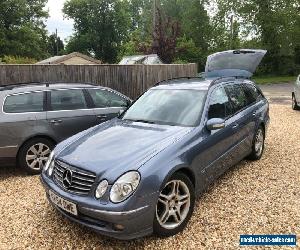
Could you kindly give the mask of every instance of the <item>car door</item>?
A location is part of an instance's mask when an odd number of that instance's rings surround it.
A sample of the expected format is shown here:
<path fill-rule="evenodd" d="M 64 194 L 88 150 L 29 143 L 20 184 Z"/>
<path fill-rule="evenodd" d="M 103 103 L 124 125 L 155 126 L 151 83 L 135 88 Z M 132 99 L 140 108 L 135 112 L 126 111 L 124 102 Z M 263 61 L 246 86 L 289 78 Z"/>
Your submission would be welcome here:
<path fill-rule="evenodd" d="M 239 81 L 238 83 L 226 85 L 225 89 L 229 97 L 229 99 L 232 104 L 234 114 L 227 121 L 232 124 L 232 127 L 234 131 L 234 143 L 231 150 L 229 160 L 231 165 L 237 163 L 250 153 L 254 132 L 256 125 L 255 123 L 257 114 L 255 108 L 249 101 L 245 93 L 243 84 Z"/>
<path fill-rule="evenodd" d="M 94 113 L 88 103 L 88 99 L 84 93 L 82 89 L 60 89 L 58 90 L 54 90 L 48 91 L 47 96 L 48 107 L 47 116 L 47 120 L 49 124 L 49 128 L 55 137 L 57 141 L 63 140 L 77 133 L 87 129 L 95 125 L 96 118 Z"/>
<path fill-rule="evenodd" d="M 29 92 L 12 94 L 5 97 L 4 102 L 2 109 L 2 114 L 0 114 L 0 157 L 15 157 L 17 153 L 19 148 L 23 143 L 26 140 L 40 134 L 45 134 L 44 125 L 46 122 L 46 113 L 44 110 L 44 97 L 45 95 L 43 91 L 36 91 L 34 92 Z"/>
<path fill-rule="evenodd" d="M 90 88 L 92 89 L 87 89 L 87 91 L 90 96 L 93 103 L 94 110 L 93 108 L 93 110 L 96 117 L 96 123 L 99 124 L 118 116 L 120 112 L 120 111 L 124 110 L 128 107 L 129 103 L 129 100 L 115 92 L 108 89 L 94 88 Z"/>
<path fill-rule="evenodd" d="M 203 141 L 205 150 L 201 152 L 196 162 L 200 162 L 202 166 L 205 166 L 204 171 L 202 170 L 205 174 L 208 183 L 212 182 L 216 177 L 220 175 L 226 170 L 229 165 L 228 159 L 228 155 L 236 142 L 235 129 L 233 120 L 228 119 L 232 114 L 232 107 L 226 92 L 223 86 L 219 86 L 211 92 L 208 98 L 209 103 L 208 108 L 206 112 L 207 120 L 215 118 L 220 118 L 225 120 L 225 127 L 218 130 L 210 131 L 206 128 L 204 130 L 204 139 Z"/>
<path fill-rule="evenodd" d="M 297 78 L 295 86 L 295 94 L 297 102 L 300 103 L 300 74 Z"/>

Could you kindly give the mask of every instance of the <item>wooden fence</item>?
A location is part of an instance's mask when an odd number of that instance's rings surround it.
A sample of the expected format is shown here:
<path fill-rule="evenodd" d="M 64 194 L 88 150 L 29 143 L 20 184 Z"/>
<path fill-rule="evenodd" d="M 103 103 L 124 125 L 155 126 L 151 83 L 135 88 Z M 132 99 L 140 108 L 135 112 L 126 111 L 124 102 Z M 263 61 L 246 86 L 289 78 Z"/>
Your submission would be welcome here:
<path fill-rule="evenodd" d="M 6 85 L 28 83 L 34 82 L 65 83 L 91 83 L 112 88 L 134 99 L 156 83 L 160 81 L 177 77 L 196 76 L 197 72 L 197 64 L 176 64 L 174 65 L 0 65 L 0 85 Z"/>

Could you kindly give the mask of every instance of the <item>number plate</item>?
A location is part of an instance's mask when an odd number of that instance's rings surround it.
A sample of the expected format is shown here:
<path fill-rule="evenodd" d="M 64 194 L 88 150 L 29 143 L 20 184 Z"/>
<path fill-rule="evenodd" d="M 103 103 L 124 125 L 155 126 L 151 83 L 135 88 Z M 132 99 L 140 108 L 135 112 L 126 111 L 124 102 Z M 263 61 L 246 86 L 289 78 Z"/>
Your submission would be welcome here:
<path fill-rule="evenodd" d="M 53 191 L 49 190 L 49 195 L 50 199 L 54 204 L 62 209 L 67 212 L 77 216 L 78 214 L 76 204 L 73 203 L 68 201 L 61 197 L 55 194 Z"/>

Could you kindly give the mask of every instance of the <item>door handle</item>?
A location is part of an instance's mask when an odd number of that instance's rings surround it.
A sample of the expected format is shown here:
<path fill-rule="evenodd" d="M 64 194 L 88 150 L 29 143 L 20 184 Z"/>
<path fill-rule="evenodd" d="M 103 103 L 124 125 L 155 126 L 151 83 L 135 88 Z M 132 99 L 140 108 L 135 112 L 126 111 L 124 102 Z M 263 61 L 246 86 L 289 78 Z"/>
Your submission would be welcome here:
<path fill-rule="evenodd" d="M 97 118 L 102 119 L 107 119 L 107 115 L 98 115 Z"/>
<path fill-rule="evenodd" d="M 238 128 L 239 126 L 239 124 L 235 124 L 231 127 L 234 129 Z"/>
<path fill-rule="evenodd" d="M 50 123 L 54 124 L 58 124 L 62 123 L 62 120 L 58 120 L 54 119 L 55 120 L 51 120 Z"/>

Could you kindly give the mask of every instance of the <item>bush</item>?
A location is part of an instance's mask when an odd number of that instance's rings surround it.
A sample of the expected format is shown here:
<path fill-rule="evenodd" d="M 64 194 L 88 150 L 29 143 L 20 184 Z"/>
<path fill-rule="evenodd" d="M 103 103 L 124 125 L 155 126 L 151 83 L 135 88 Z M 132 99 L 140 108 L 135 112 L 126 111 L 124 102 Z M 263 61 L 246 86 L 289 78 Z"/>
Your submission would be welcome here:
<path fill-rule="evenodd" d="M 1 61 L 6 64 L 35 64 L 37 61 L 35 59 L 26 57 L 12 56 L 4 56 Z"/>

